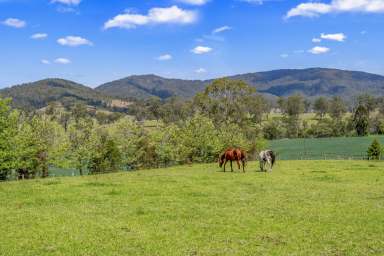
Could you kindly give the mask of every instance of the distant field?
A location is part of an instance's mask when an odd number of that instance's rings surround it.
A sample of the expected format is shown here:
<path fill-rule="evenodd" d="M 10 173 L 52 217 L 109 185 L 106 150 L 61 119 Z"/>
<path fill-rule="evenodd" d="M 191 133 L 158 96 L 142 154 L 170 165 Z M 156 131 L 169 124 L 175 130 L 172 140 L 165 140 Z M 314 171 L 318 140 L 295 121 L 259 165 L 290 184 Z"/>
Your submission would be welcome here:
<path fill-rule="evenodd" d="M 289 160 L 308 159 L 350 159 L 361 159 L 366 158 L 367 150 L 369 146 L 376 137 L 383 146 L 384 144 L 384 136 L 371 136 L 369 137 L 350 137 L 328 138 L 304 139 L 287 139 L 275 140 L 270 142 L 270 147 L 278 153 L 279 159 Z"/>
<path fill-rule="evenodd" d="M 247 174 L 219 172 L 216 164 L 187 166 L 165 169 L 95 176 L 56 178 L 40 180 L 0 183 L 0 217 L 1 221 L 0 236 L 0 256 L 13 256 L 100 255 L 104 256 L 123 255 L 221 255 L 384 255 L 384 163 L 361 161 L 280 161 L 272 173 L 256 173 L 256 163 L 250 163 Z"/>

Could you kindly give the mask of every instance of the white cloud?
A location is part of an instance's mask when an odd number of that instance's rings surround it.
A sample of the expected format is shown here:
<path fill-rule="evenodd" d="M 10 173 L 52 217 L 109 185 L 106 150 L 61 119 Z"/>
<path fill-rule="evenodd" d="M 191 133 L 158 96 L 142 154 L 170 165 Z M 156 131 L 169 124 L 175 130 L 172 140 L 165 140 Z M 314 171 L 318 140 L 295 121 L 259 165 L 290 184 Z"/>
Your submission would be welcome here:
<path fill-rule="evenodd" d="M 84 38 L 77 36 L 66 36 L 68 37 L 58 39 L 57 42 L 58 43 L 64 46 L 77 47 L 75 46 L 87 45 L 92 46 L 93 44 L 92 42 Z"/>
<path fill-rule="evenodd" d="M 129 12 L 124 14 L 120 14 L 109 20 L 104 24 L 104 29 L 108 29 L 116 27 L 129 29 L 134 28 L 141 25 L 173 23 L 174 24 L 187 24 L 195 22 L 197 19 L 197 13 L 194 11 L 185 10 L 180 8 L 176 6 L 172 6 L 167 8 L 154 8 L 150 9 L 147 15 L 137 14 Z"/>
<path fill-rule="evenodd" d="M 81 1 L 82 0 L 52 0 L 52 3 L 59 3 L 69 5 L 79 5 Z"/>
<path fill-rule="evenodd" d="M 237 1 L 244 2 L 245 2 L 253 4 L 259 4 L 259 5 L 263 4 L 264 1 L 262 0 L 239 0 Z"/>
<path fill-rule="evenodd" d="M 232 29 L 232 27 L 228 26 L 223 26 L 218 28 L 217 28 L 212 31 L 212 34 L 215 34 L 227 31 Z"/>
<path fill-rule="evenodd" d="M 163 54 L 165 55 L 162 55 L 156 58 L 156 59 L 160 61 L 164 61 L 171 60 L 173 58 L 172 55 L 168 54 Z"/>
<path fill-rule="evenodd" d="M 280 57 L 283 58 L 288 58 L 290 56 L 288 54 L 284 53 L 285 54 L 281 54 Z"/>
<path fill-rule="evenodd" d="M 314 47 L 307 52 L 309 52 L 316 55 L 320 54 L 324 54 L 330 51 L 330 49 L 326 47 L 319 46 L 315 46 L 317 47 Z"/>
<path fill-rule="evenodd" d="M 44 39 L 48 37 L 48 34 L 44 33 L 35 33 L 37 34 L 33 34 L 31 37 L 31 39 L 40 40 Z"/>
<path fill-rule="evenodd" d="M 42 64 L 47 65 L 51 64 L 51 62 L 49 60 L 43 59 L 41 61 Z"/>
<path fill-rule="evenodd" d="M 58 58 L 54 60 L 55 63 L 60 64 L 65 64 L 63 65 L 67 64 L 70 64 L 71 62 L 72 61 L 66 58 Z"/>
<path fill-rule="evenodd" d="M 15 18 L 9 18 L 2 22 L 3 26 L 4 25 L 16 28 L 22 28 L 26 26 L 26 22 L 22 20 Z"/>
<path fill-rule="evenodd" d="M 209 0 L 178 0 L 178 2 L 181 2 L 186 4 L 195 5 L 202 5 L 206 4 Z"/>
<path fill-rule="evenodd" d="M 319 38 L 313 38 L 312 41 L 314 43 L 320 43 L 322 40 Z"/>
<path fill-rule="evenodd" d="M 327 40 L 331 40 L 341 42 L 345 41 L 346 37 L 345 34 L 341 33 L 331 34 L 326 34 L 322 33 L 320 37 L 323 39 Z"/>
<path fill-rule="evenodd" d="M 323 14 L 331 13 L 350 12 L 375 13 L 379 13 L 384 12 L 384 0 L 333 0 L 329 3 L 309 2 L 300 4 L 288 11 L 285 17 L 289 18 L 297 16 L 311 17 L 315 17 L 319 16 Z"/>
<path fill-rule="evenodd" d="M 212 51 L 213 49 L 209 47 L 203 46 L 198 46 L 191 50 L 191 52 L 192 52 L 199 55 L 208 53 Z"/>
<path fill-rule="evenodd" d="M 207 71 L 207 70 L 203 68 L 198 68 L 200 69 L 196 69 L 195 72 L 196 73 L 200 74 L 208 72 Z"/>

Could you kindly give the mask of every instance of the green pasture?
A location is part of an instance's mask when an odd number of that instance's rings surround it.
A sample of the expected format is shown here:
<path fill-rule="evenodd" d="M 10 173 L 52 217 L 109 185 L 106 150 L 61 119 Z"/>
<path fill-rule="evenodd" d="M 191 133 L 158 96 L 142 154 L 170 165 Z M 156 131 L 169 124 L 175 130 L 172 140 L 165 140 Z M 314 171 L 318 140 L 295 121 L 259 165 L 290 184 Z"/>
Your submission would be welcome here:
<path fill-rule="evenodd" d="M 299 139 L 283 139 L 270 141 L 270 147 L 278 153 L 279 159 L 289 160 L 312 159 L 365 159 L 367 156 L 367 149 L 375 138 L 377 138 L 383 146 L 384 144 L 384 136 L 370 136 L 368 137 L 349 137 L 327 138 Z"/>
<path fill-rule="evenodd" d="M 257 172 L 257 163 L 250 163 L 247 173 L 223 173 L 213 164 L 174 167 L 166 169 L 126 172 L 97 176 L 67 177 L 0 183 L 0 217 L 1 221 L 0 236 L 0 255 L 9 256 L 108 255 L 232 255 L 384 255 L 384 163 L 363 161 L 280 161 L 272 173 Z"/>

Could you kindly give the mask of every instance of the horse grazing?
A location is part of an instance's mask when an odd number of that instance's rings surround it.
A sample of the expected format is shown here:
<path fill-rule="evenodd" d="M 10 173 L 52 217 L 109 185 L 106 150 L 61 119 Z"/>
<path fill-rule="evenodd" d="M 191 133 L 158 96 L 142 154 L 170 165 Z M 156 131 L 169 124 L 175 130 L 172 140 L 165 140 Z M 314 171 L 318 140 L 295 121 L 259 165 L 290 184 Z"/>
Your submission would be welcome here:
<path fill-rule="evenodd" d="M 225 173 L 225 168 L 228 161 L 230 161 L 231 170 L 233 173 L 233 169 L 232 162 L 235 161 L 237 162 L 238 168 L 240 170 L 242 164 L 243 173 L 244 171 L 245 173 L 246 157 L 246 153 L 244 150 L 238 149 L 228 148 L 224 153 L 220 155 L 219 159 L 219 163 L 220 169 L 224 164 L 224 171 Z M 241 166 L 240 164 L 241 161 Z"/>
<path fill-rule="evenodd" d="M 268 163 L 269 167 L 269 170 L 272 171 L 272 169 L 276 161 L 276 157 L 275 153 L 271 150 L 267 150 L 260 152 L 259 156 L 260 168 L 262 172 L 265 171 L 267 171 L 267 169 L 265 168 Z"/>

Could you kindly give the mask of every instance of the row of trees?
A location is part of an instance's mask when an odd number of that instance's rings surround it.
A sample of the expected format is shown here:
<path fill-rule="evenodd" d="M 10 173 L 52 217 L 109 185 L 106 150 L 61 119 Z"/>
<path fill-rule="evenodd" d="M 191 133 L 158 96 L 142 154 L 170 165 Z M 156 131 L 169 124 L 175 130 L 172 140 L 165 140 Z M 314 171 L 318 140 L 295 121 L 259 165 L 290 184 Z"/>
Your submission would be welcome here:
<path fill-rule="evenodd" d="M 0 180 L 5 180 L 11 173 L 26 179 L 39 176 L 46 177 L 51 166 L 78 169 L 79 174 L 109 172 L 123 169 L 127 170 L 165 166 L 177 164 L 214 161 L 222 150 L 230 146 L 238 146 L 248 150 L 251 157 L 261 148 L 265 147 L 265 139 L 305 137 L 319 137 L 357 135 L 365 135 L 369 132 L 384 133 L 384 111 L 379 102 L 371 97 L 363 96 L 359 98 L 352 114 L 348 114 L 346 104 L 338 97 L 330 99 L 318 98 L 311 107 L 308 101 L 299 95 L 279 99 L 276 106 L 257 93 L 254 89 L 243 82 L 221 79 L 215 81 L 202 92 L 189 101 L 183 101 L 174 98 L 164 102 L 157 99 L 153 99 L 132 105 L 130 110 L 135 117 L 122 114 L 110 114 L 94 110 L 78 104 L 66 110 L 52 103 L 42 112 L 27 114 L 10 108 L 10 99 L 0 99 Z M 303 113 L 312 110 L 317 114 L 316 120 L 303 118 Z M 278 116 L 270 112 L 273 108 L 281 110 Z M 152 120 L 152 124 L 148 125 L 148 120 Z"/>
<path fill-rule="evenodd" d="M 21 179 L 27 179 L 48 176 L 50 167 L 58 167 L 68 169 L 77 169 L 80 174 L 91 173 L 91 174 L 143 168 L 148 168 L 198 162 L 211 162 L 216 160 L 218 155 L 224 148 L 235 145 L 253 151 L 264 146 L 264 141 L 253 136 L 253 132 L 248 136 L 234 123 L 220 126 L 216 126 L 213 120 L 206 116 L 198 113 L 186 120 L 164 126 L 159 124 L 154 127 L 147 127 L 142 123 L 127 116 L 109 124 L 99 124 L 97 120 L 86 115 L 78 115 L 78 113 L 71 113 L 71 118 L 63 124 L 61 115 L 36 114 L 30 117 L 9 108 L 9 100 L 0 100 L 0 180 L 6 180 L 12 173 Z"/>

